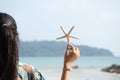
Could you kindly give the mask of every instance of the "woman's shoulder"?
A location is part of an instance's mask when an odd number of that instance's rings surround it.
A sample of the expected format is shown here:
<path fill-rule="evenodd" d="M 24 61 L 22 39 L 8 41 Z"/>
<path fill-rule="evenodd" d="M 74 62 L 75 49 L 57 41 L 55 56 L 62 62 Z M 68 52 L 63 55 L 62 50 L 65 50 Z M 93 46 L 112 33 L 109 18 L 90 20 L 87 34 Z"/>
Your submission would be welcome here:
<path fill-rule="evenodd" d="M 45 80 L 40 71 L 34 67 L 34 66 L 22 63 L 19 63 L 18 69 L 19 67 L 18 72 L 18 77 L 22 79 L 20 80 Z M 31 70 L 32 70 L 32 71 L 31 72 Z M 19 80 L 19 79 L 18 78 L 18 80 Z"/>

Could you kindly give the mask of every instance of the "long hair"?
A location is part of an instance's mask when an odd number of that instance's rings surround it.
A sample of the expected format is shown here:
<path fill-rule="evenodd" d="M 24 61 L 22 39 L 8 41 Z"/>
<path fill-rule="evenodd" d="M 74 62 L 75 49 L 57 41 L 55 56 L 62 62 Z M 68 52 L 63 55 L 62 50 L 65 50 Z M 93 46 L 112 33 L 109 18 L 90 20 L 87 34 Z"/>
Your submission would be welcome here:
<path fill-rule="evenodd" d="M 17 69 L 18 61 L 19 61 L 18 54 L 18 37 L 17 26 L 15 21 L 12 16 L 9 15 L 5 13 L 1 13 L 0 11 L 0 80 L 16 80 L 17 78 L 18 73 Z"/>

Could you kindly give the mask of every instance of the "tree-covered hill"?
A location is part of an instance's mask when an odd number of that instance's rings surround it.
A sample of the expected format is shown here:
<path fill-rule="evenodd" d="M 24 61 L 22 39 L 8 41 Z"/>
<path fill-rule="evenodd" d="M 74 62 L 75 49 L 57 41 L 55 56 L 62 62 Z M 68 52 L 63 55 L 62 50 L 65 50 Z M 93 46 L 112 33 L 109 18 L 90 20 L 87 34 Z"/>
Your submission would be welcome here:
<path fill-rule="evenodd" d="M 19 51 L 20 54 L 18 55 L 23 56 L 42 56 L 40 57 L 45 56 L 63 56 L 65 52 L 66 46 L 66 42 L 49 41 L 30 41 L 32 42 L 24 41 L 20 41 L 19 48 L 20 48 Z M 75 45 L 80 49 L 81 53 L 81 56 L 113 56 L 112 52 L 111 52 L 108 50 L 104 49 L 100 49 L 87 46 L 81 45 Z"/>

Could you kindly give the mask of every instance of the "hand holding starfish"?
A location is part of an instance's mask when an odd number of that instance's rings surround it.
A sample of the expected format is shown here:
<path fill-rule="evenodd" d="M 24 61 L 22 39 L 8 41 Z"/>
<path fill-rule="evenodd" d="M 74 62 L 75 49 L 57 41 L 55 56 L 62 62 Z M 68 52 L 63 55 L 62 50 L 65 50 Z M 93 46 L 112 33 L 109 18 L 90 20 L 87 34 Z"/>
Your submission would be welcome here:
<path fill-rule="evenodd" d="M 78 48 L 73 46 L 71 43 L 70 45 L 69 38 L 79 39 L 73 36 L 70 36 L 70 34 L 74 27 L 71 28 L 68 33 L 65 32 L 61 26 L 61 29 L 65 35 L 61 37 L 60 37 L 56 39 L 60 39 L 67 38 L 67 44 L 68 42 L 67 47 L 64 57 L 64 62 L 62 75 L 61 80 L 70 80 L 70 69 L 71 65 L 74 61 L 80 57 L 80 52 Z"/>
<path fill-rule="evenodd" d="M 67 39 L 67 43 L 70 44 L 69 38 L 77 39 L 79 39 L 73 36 L 70 36 L 70 34 L 72 31 L 74 27 L 74 25 L 69 31 L 67 34 L 61 26 L 61 29 L 65 35 L 61 37 L 60 37 L 56 39 L 61 39 L 66 38 Z"/>

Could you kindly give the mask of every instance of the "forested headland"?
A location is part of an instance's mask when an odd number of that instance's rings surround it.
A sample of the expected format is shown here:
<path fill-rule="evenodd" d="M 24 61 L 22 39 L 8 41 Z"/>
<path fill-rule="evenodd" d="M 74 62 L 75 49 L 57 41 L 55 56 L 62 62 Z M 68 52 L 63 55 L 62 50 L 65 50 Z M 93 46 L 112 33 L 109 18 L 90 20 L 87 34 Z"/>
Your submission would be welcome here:
<path fill-rule="evenodd" d="M 33 56 L 35 57 L 39 57 L 48 56 L 46 57 L 51 56 L 64 56 L 64 55 L 66 48 L 66 42 L 54 41 L 20 41 L 19 46 L 19 55 L 23 57 L 23 56 L 25 57 L 29 57 Z M 74 45 L 76 46 L 80 49 L 81 53 L 81 56 L 113 56 L 112 52 L 110 50 L 106 49 L 92 47 L 83 45 Z"/>

